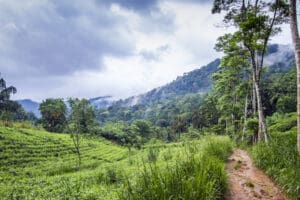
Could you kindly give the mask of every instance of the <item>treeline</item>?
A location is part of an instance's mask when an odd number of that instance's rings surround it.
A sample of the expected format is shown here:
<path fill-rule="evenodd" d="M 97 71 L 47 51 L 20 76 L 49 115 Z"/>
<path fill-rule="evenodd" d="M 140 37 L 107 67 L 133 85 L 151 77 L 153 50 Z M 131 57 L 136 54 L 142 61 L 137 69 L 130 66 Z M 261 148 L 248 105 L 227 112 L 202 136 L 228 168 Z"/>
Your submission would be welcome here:
<path fill-rule="evenodd" d="M 249 88 L 250 84 L 244 77 L 240 78 L 240 86 L 227 84 L 226 78 L 230 75 L 233 80 L 233 74 L 226 74 L 226 72 L 221 66 L 219 71 L 213 75 L 213 89 L 208 95 L 192 94 L 181 96 L 161 102 L 147 106 L 143 104 L 135 105 L 131 107 L 115 105 L 96 111 L 96 118 L 105 126 L 112 126 L 115 122 L 117 126 L 122 127 L 126 124 L 133 124 L 137 120 L 147 120 L 153 129 L 160 129 L 161 132 L 169 132 L 169 137 L 166 133 L 164 138 L 178 138 L 177 136 L 188 131 L 190 127 L 197 130 L 199 133 L 210 132 L 215 132 L 219 134 L 224 134 L 235 135 L 241 138 L 241 134 L 244 126 L 245 98 L 246 95 L 243 87 Z M 274 112 L 284 113 L 296 111 L 296 71 L 294 67 L 288 66 L 280 66 L 281 69 L 292 69 L 287 73 L 283 72 L 273 73 L 266 72 L 267 76 L 262 79 L 262 97 L 263 111 L 266 116 L 271 116 Z M 246 108 L 247 118 L 249 118 L 252 108 L 250 94 L 248 94 L 248 100 Z M 251 123 L 257 123 L 254 116 L 247 126 L 251 129 Z M 229 85 L 227 89 L 225 85 Z"/>

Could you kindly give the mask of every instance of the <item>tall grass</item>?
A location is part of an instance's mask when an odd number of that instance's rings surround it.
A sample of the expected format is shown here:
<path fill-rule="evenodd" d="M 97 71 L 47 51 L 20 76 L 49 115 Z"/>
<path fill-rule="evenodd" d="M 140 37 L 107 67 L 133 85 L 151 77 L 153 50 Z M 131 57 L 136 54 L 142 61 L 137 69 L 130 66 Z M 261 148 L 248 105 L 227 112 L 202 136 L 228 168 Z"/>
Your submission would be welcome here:
<path fill-rule="evenodd" d="M 155 164 L 151 163 L 148 164 L 144 163 L 143 170 L 136 179 L 131 179 L 127 178 L 123 189 L 120 193 L 120 199 L 150 200 L 159 199 L 185 199 L 189 200 L 198 199 L 221 199 L 226 189 L 226 175 L 224 167 L 224 160 L 228 155 L 231 149 L 231 144 L 228 137 L 208 137 L 199 143 L 190 144 L 187 151 L 183 152 L 187 155 L 177 158 L 175 163 L 168 163 L 165 167 L 161 167 Z"/>
<path fill-rule="evenodd" d="M 277 115 L 273 116 L 269 121 L 271 125 L 270 130 L 272 131 L 269 145 L 262 143 L 256 145 L 252 148 L 251 153 L 256 165 L 262 169 L 278 183 L 286 192 L 292 199 L 300 199 L 300 157 L 297 153 L 296 146 L 297 137 L 296 139 L 295 115 L 290 114 L 282 116 Z"/>

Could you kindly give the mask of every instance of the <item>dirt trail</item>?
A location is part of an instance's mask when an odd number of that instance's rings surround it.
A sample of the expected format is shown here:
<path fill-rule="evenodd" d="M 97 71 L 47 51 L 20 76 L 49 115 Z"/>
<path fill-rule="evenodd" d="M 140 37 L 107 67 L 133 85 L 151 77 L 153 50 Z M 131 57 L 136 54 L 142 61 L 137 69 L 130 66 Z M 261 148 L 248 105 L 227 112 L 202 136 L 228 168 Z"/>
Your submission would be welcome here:
<path fill-rule="evenodd" d="M 226 165 L 226 169 L 229 177 L 229 187 L 228 191 L 226 195 L 226 199 L 233 200 L 258 200 L 256 199 L 265 200 L 285 200 L 287 199 L 277 186 L 272 182 L 272 180 L 261 171 L 256 168 L 253 164 L 251 159 L 246 151 L 238 149 L 236 149 L 231 156 L 230 156 Z"/>

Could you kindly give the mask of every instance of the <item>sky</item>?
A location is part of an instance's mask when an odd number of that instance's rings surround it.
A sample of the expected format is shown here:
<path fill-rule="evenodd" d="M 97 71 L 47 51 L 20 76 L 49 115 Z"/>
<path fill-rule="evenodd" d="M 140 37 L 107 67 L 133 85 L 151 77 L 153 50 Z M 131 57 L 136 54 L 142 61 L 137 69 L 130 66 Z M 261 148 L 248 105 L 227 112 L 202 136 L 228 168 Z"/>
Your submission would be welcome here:
<path fill-rule="evenodd" d="M 143 93 L 172 81 L 184 73 L 207 64 L 222 55 L 214 51 L 214 45 L 218 37 L 231 30 L 221 26 L 222 15 L 211 15 L 212 0 L 71 0 L 0 0 L 0 74 L 6 81 L 8 85 L 14 85 L 18 91 L 12 99 L 32 99 L 36 101 L 41 101 L 46 98 L 66 98 L 70 97 L 89 98 L 110 95 L 115 99 L 124 98 Z M 288 26 L 284 26 L 282 33 L 270 42 L 285 44 L 291 43 Z"/>

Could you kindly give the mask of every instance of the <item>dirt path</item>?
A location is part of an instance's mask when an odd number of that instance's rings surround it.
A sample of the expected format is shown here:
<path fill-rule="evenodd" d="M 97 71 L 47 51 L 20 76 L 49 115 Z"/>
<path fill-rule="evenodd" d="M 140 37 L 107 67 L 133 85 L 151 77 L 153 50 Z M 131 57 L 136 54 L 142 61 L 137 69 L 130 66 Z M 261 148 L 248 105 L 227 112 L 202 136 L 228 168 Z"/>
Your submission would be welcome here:
<path fill-rule="evenodd" d="M 251 159 L 246 151 L 238 149 L 236 149 L 231 156 L 230 156 L 226 165 L 226 169 L 229 177 L 229 189 L 226 195 L 226 199 L 233 200 L 254 200 L 258 199 L 263 200 L 285 200 L 287 199 L 277 186 L 273 183 L 269 177 L 265 175 L 262 171 L 258 170 L 253 164 Z"/>

